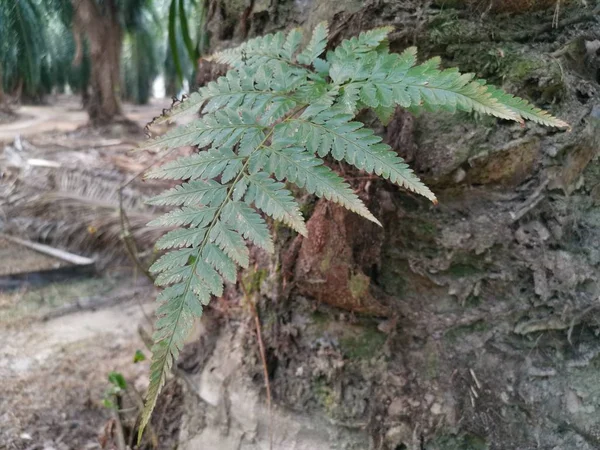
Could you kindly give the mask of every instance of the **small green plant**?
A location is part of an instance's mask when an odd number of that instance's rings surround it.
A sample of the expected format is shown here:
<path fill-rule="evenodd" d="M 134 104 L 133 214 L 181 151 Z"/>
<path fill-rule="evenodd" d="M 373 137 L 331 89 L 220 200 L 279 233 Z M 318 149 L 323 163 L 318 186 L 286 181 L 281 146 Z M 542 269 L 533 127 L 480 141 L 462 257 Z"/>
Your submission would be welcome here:
<path fill-rule="evenodd" d="M 108 380 L 111 386 L 105 391 L 103 398 L 103 404 L 106 408 L 111 409 L 118 409 L 118 397 L 122 395 L 126 391 L 127 387 L 127 383 L 123 375 L 119 372 L 111 371 L 108 376 Z"/>
<path fill-rule="evenodd" d="M 145 144 L 142 148 L 163 150 L 188 145 L 203 149 L 194 155 L 180 158 L 150 172 L 147 177 L 186 181 L 149 200 L 152 205 L 180 207 L 153 221 L 151 225 L 178 227 L 163 236 L 156 244 L 158 249 L 168 250 L 150 269 L 156 276 L 156 285 L 164 288 L 159 295 L 149 389 L 139 430 L 140 436 L 148 422 L 160 391 L 193 323 L 213 295 L 222 296 L 224 280 L 236 282 L 237 266 L 247 267 L 250 262 L 246 241 L 273 253 L 274 245 L 264 215 L 282 222 L 304 236 L 307 231 L 299 206 L 283 182 L 292 183 L 312 194 L 328 199 L 378 224 L 377 220 L 345 181 L 324 163 L 325 156 L 348 163 L 368 173 L 374 173 L 398 185 L 436 202 L 436 197 L 382 139 L 353 118 L 360 110 L 371 108 L 385 124 L 390 120 L 397 106 L 416 111 L 472 111 L 518 122 L 528 119 L 547 126 L 564 127 L 568 125 L 530 104 L 455 69 L 441 69 L 438 57 L 418 65 L 416 48 L 409 48 L 400 54 L 390 53 L 386 39 L 391 28 L 379 28 L 342 42 L 335 50 L 326 52 L 328 29 L 325 23 L 316 27 L 307 46 L 301 49 L 302 33 L 296 29 L 286 34 L 278 33 L 251 40 L 238 47 L 215 55 L 213 59 L 233 67 L 226 75 L 202 88 L 166 113 L 161 120 L 171 120 L 201 110 L 202 116 Z"/>
<path fill-rule="evenodd" d="M 146 356 L 145 355 L 142 351 L 138 349 L 135 353 L 133 358 L 133 362 L 134 364 L 140 362 L 142 362 L 146 360 Z"/>

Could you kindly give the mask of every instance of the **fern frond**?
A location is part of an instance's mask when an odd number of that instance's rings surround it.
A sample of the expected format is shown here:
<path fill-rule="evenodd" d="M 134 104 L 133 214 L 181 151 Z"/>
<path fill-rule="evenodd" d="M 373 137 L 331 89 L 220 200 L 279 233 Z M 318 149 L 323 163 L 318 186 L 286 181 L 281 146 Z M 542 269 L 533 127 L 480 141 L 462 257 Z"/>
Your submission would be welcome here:
<path fill-rule="evenodd" d="M 267 169 L 280 180 L 286 179 L 312 194 L 325 198 L 339 204 L 347 209 L 356 213 L 381 226 L 380 222 L 376 219 L 350 187 L 340 176 L 324 165 L 322 160 L 316 158 L 311 154 L 298 147 L 289 147 L 285 148 L 272 148 Z"/>
<path fill-rule="evenodd" d="M 263 129 L 265 127 L 256 122 L 256 116 L 249 111 L 241 115 L 234 110 L 224 109 L 207 115 L 184 126 L 176 128 L 154 139 L 139 147 L 139 150 L 154 149 L 176 148 L 184 146 L 196 146 L 203 147 L 211 145 L 218 147 L 231 147 L 239 142 L 247 130 Z"/>
<path fill-rule="evenodd" d="M 326 22 L 320 22 L 315 28 L 309 43 L 305 49 L 297 56 L 296 60 L 300 63 L 308 66 L 313 64 L 316 59 L 324 52 L 327 44 L 327 40 L 329 32 L 328 26 Z"/>
<path fill-rule="evenodd" d="M 198 153 L 169 162 L 149 173 L 148 178 L 179 180 L 184 182 L 150 199 L 150 205 L 177 207 L 149 224 L 171 229 L 156 242 L 156 249 L 167 251 L 150 268 L 163 292 L 159 293 L 150 383 L 139 431 L 141 437 L 165 381 L 191 327 L 192 320 L 200 315 L 212 296 L 222 296 L 225 281 L 235 282 L 238 266 L 247 267 L 251 261 L 247 242 L 273 253 L 275 247 L 263 214 L 284 223 L 302 235 L 307 235 L 307 228 L 298 204 L 281 180 L 292 183 L 311 194 L 328 199 L 379 224 L 350 186 L 324 163 L 323 158 L 329 155 L 335 160 L 344 161 L 368 173 L 373 173 L 436 202 L 436 197 L 393 150 L 355 118 L 359 110 L 371 107 L 384 123 L 391 118 L 397 106 L 414 109 L 478 112 L 516 121 L 528 119 L 544 125 L 564 127 L 566 123 L 531 105 L 454 69 L 441 69 L 437 57 L 417 65 L 417 50 L 411 47 L 400 54 L 390 53 L 387 43 L 390 27 L 371 30 L 345 41 L 324 56 L 328 33 L 327 24 L 317 25 L 307 46 L 300 51 L 302 35 L 298 29 L 286 35 L 278 33 L 251 40 L 236 48 L 218 53 L 214 58 L 235 67 L 224 76 L 202 88 L 166 114 L 168 120 L 203 109 L 201 117 L 145 144 L 142 148 L 161 149 L 190 145 L 202 148 Z"/>
<path fill-rule="evenodd" d="M 166 179 L 179 180 L 188 179 L 192 180 L 200 178 L 203 179 L 211 179 L 221 175 L 228 165 L 235 170 L 241 169 L 241 161 L 244 157 L 235 154 L 231 148 L 223 148 L 219 149 L 214 149 L 189 156 L 180 158 L 165 164 L 153 170 L 146 174 L 145 178 L 152 179 Z"/>
<path fill-rule="evenodd" d="M 358 122 L 351 122 L 352 116 L 331 110 L 318 115 L 310 121 L 300 119 L 290 119 L 288 123 L 282 127 L 286 133 L 290 133 L 305 146 L 308 151 L 323 157 L 330 153 L 336 160 L 344 160 L 358 168 L 369 173 L 374 173 L 398 185 L 425 197 L 435 203 L 437 198 L 431 191 L 414 173 L 403 160 L 387 144 L 383 144 L 380 137 L 375 135 L 372 130 L 363 128 L 362 124 Z"/>
<path fill-rule="evenodd" d="M 223 212 L 223 217 L 226 223 L 247 239 L 257 246 L 262 248 L 270 253 L 274 252 L 274 244 L 270 232 L 264 219 L 252 208 L 245 203 L 237 201 L 228 203 Z"/>
<path fill-rule="evenodd" d="M 244 198 L 246 203 L 254 205 L 276 220 L 279 220 L 293 229 L 303 236 L 307 236 L 307 231 L 306 226 L 298 205 L 294 200 L 291 194 L 282 183 L 277 182 L 269 177 L 267 173 L 263 172 L 259 172 L 252 175 L 246 176 L 249 186 Z"/>
<path fill-rule="evenodd" d="M 493 97 L 523 118 L 537 123 L 543 125 L 553 127 L 570 129 L 570 125 L 564 121 L 554 117 L 550 114 L 532 105 L 524 99 L 514 96 L 490 85 L 487 85 L 487 90 L 491 95 Z"/>

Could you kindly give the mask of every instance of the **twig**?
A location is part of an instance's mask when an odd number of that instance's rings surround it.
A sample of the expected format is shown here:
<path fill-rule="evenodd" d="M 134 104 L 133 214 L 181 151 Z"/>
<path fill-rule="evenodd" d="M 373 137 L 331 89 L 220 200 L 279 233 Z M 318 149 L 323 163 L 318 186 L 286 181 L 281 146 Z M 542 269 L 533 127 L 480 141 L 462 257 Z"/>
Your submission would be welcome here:
<path fill-rule="evenodd" d="M 154 283 L 154 278 L 140 260 L 138 250 L 130 231 L 130 224 L 125 212 L 123 205 L 123 189 L 127 184 L 120 186 L 118 191 L 119 199 L 119 211 L 121 230 L 121 234 L 124 245 L 128 255 L 137 268 L 142 272 L 147 279 Z"/>
<path fill-rule="evenodd" d="M 67 252 L 50 246 L 29 241 L 12 236 L 0 232 L 0 237 L 1 237 L 15 243 L 39 252 L 70 263 L 74 265 L 92 265 L 95 261 L 89 258 Z"/>
<path fill-rule="evenodd" d="M 267 395 L 267 405 L 269 416 L 269 446 L 270 450 L 273 450 L 273 428 L 272 405 L 272 399 L 268 369 L 264 344 L 262 337 L 262 331 L 259 317 L 254 300 L 250 298 L 242 279 L 240 281 L 240 285 L 246 301 L 249 305 L 254 319 L 257 338 L 263 369 L 263 373 Z M 256 299 L 256 294 L 253 295 Z"/>
<path fill-rule="evenodd" d="M 518 210 L 510 212 L 510 216 L 513 223 L 519 220 L 538 205 L 545 197 L 544 193 L 543 193 L 549 183 L 550 179 L 546 178 L 525 201 Z"/>
<path fill-rule="evenodd" d="M 570 345 L 573 345 L 572 340 L 572 334 L 575 327 L 577 325 L 581 322 L 582 318 L 588 315 L 590 312 L 599 307 L 600 306 L 596 304 L 590 306 L 583 311 L 573 317 L 570 322 L 567 335 L 567 339 Z"/>
<path fill-rule="evenodd" d="M 118 412 L 112 409 L 112 418 L 115 425 L 116 443 L 118 450 L 126 450 L 127 448 L 124 435 L 123 428 Z"/>
<path fill-rule="evenodd" d="M 154 284 L 154 278 L 147 268 L 144 265 L 140 259 L 138 249 L 135 240 L 132 235 L 130 223 L 123 204 L 123 192 L 125 188 L 151 167 L 168 156 L 174 149 L 171 149 L 164 154 L 160 159 L 155 160 L 133 176 L 128 180 L 119 186 L 118 190 L 119 204 L 119 213 L 121 229 L 121 234 L 125 249 L 130 259 L 141 272 L 148 279 Z M 147 322 L 152 326 L 152 322 L 150 318 L 147 314 L 140 301 L 138 299 L 138 304 Z"/>
<path fill-rule="evenodd" d="M 124 208 L 123 201 L 123 193 L 124 189 L 153 166 L 166 158 L 166 157 L 175 150 L 171 149 L 161 157 L 153 161 L 126 181 L 120 185 L 118 189 L 119 203 L 119 213 L 121 225 L 122 238 L 127 252 L 130 258 L 135 265 L 150 281 L 154 283 L 154 278 L 139 258 L 139 251 L 130 231 L 130 223 Z"/>

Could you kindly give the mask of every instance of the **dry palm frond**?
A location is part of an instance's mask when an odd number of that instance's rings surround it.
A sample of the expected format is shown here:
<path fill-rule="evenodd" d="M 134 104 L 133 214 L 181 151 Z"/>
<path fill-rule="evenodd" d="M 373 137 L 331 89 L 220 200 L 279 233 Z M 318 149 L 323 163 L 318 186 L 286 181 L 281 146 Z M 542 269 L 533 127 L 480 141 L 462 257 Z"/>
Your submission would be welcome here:
<path fill-rule="evenodd" d="M 106 164 L 106 158 L 94 153 L 71 153 L 71 165 L 63 158 L 59 167 L 27 165 L 27 157 L 38 157 L 30 152 L 16 152 L 18 158 L 13 158 L 13 165 L 0 180 L 0 229 L 6 232 L 97 258 L 101 267 L 109 263 L 123 263 L 128 256 L 122 241 L 122 226 L 120 214 L 119 188 L 127 178 L 127 174 L 113 170 L 108 170 L 96 166 Z M 123 207 L 127 213 L 129 225 L 128 231 L 142 254 L 150 255 L 155 241 L 165 230 L 147 228 L 146 224 L 161 212 L 145 205 L 144 200 L 155 188 L 152 183 L 130 183 L 123 191 Z M 126 156 L 116 155 L 125 163 Z M 132 161 L 133 166 L 140 163 Z M 5 157 L 11 152 L 5 152 Z"/>

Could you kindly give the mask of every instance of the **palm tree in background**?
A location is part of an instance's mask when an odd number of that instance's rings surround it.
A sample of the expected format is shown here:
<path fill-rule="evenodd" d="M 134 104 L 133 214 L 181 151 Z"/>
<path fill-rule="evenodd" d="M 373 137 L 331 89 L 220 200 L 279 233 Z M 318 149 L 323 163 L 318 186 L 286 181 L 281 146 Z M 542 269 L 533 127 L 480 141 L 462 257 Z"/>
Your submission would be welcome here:
<path fill-rule="evenodd" d="M 86 66 L 84 63 L 80 68 L 72 68 L 70 63 L 74 47 L 72 35 L 69 28 L 70 14 L 70 6 L 66 0 L 15 0 L 0 2 L 0 104 L 6 104 L 8 96 L 16 100 L 39 101 L 56 86 L 70 84 L 75 90 L 79 90 L 85 84 Z"/>
<path fill-rule="evenodd" d="M 184 79 L 192 80 L 197 60 L 206 47 L 205 21 L 206 11 L 205 0 L 0 0 L 0 105 L 6 105 L 8 100 L 40 102 L 46 94 L 54 91 L 62 92 L 67 84 L 76 93 L 81 94 L 92 125 L 100 125 L 124 119 L 120 99 L 145 104 L 151 95 L 153 81 L 161 68 L 160 60 L 166 61 L 164 68 L 167 85 L 173 85 L 172 94 L 180 90 Z M 164 27 L 162 18 L 168 13 L 168 26 Z"/>

